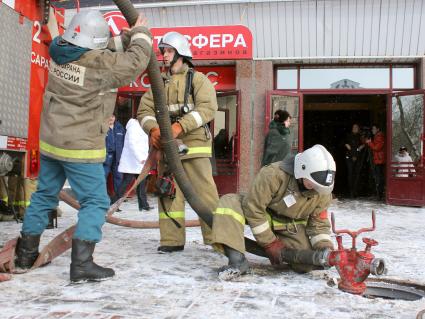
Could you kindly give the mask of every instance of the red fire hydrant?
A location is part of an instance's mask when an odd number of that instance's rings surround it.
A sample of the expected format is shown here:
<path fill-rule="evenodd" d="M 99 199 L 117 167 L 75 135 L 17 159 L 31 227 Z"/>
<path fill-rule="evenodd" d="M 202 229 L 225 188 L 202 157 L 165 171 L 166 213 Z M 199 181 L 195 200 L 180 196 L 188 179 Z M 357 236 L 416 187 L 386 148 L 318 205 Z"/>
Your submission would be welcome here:
<path fill-rule="evenodd" d="M 375 257 L 371 252 L 371 247 L 378 245 L 378 242 L 370 238 L 363 238 L 363 242 L 366 244 L 365 251 L 357 251 L 356 246 L 356 240 L 357 236 L 364 232 L 375 231 L 375 212 L 372 210 L 372 228 L 362 228 L 357 231 L 350 231 L 346 229 L 338 230 L 335 229 L 335 221 L 334 214 L 331 215 L 332 229 L 335 234 L 338 245 L 338 249 L 330 252 L 326 262 L 331 266 L 335 266 L 339 274 L 341 279 L 339 283 L 338 288 L 344 291 L 354 294 L 363 294 L 366 289 L 365 281 L 370 274 L 377 275 L 381 275 L 386 272 L 385 263 L 383 259 Z M 352 249 L 344 248 L 342 242 L 342 234 L 347 234 L 351 236 L 352 240 Z"/>

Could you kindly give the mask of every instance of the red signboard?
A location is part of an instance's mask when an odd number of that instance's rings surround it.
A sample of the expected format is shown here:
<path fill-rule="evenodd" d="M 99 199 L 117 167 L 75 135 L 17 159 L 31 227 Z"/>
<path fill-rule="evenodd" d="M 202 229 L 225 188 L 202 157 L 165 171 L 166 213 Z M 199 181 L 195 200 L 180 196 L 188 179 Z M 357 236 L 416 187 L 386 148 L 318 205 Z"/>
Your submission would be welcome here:
<path fill-rule="evenodd" d="M 189 41 L 194 60 L 229 60 L 252 59 L 252 35 L 249 29 L 242 25 L 227 25 L 225 26 L 198 26 L 184 27 L 162 28 L 152 28 L 150 29 L 154 38 L 154 49 L 158 58 L 162 58 L 158 49 L 158 44 L 165 33 L 172 31 L 176 31 L 186 36 Z M 110 27 L 111 32 L 115 35 L 119 34 L 123 27 L 128 27 L 126 20 L 119 11 L 114 11 L 103 14 Z"/>
<path fill-rule="evenodd" d="M 205 74 L 212 83 L 217 91 L 222 91 L 235 90 L 236 86 L 235 82 L 236 76 L 236 71 L 234 66 L 222 66 L 220 67 L 196 67 L 196 70 Z M 137 80 L 133 82 L 128 86 L 119 88 L 119 92 L 123 93 L 124 92 L 145 92 L 150 88 L 150 84 L 149 79 L 147 73 L 143 73 Z"/>

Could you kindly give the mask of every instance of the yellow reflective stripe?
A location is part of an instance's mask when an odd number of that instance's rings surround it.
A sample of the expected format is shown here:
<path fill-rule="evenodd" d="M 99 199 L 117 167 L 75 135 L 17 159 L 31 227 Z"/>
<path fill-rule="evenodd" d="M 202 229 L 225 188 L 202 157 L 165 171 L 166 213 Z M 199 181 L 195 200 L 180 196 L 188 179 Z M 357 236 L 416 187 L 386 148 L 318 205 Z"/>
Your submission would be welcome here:
<path fill-rule="evenodd" d="M 181 218 L 185 219 L 185 212 L 183 211 L 176 211 L 174 212 L 168 212 L 168 217 L 167 214 L 165 212 L 161 212 L 159 215 L 159 219 L 167 219 L 174 218 L 172 219 Z"/>
<path fill-rule="evenodd" d="M 23 206 L 28 207 L 30 205 L 30 201 L 14 201 L 12 204 L 15 206 Z"/>
<path fill-rule="evenodd" d="M 211 147 L 189 147 L 189 151 L 188 151 L 187 155 L 198 154 L 206 154 L 211 155 L 212 153 Z"/>
<path fill-rule="evenodd" d="M 73 150 L 58 148 L 40 140 L 40 149 L 50 153 L 64 158 L 83 159 L 97 159 L 104 158 L 106 155 L 106 150 L 105 148 L 97 150 Z"/>
<path fill-rule="evenodd" d="M 303 225 L 307 225 L 307 221 L 305 220 L 293 220 L 289 222 L 286 223 L 272 219 L 272 217 L 267 212 L 267 219 L 270 225 L 275 226 L 284 226 L 296 224 L 298 225 L 302 224 Z"/>
<path fill-rule="evenodd" d="M 223 215 L 227 215 L 231 217 L 243 225 L 245 225 L 245 217 L 241 215 L 233 210 L 229 208 L 217 208 L 214 212 L 214 214 Z"/>

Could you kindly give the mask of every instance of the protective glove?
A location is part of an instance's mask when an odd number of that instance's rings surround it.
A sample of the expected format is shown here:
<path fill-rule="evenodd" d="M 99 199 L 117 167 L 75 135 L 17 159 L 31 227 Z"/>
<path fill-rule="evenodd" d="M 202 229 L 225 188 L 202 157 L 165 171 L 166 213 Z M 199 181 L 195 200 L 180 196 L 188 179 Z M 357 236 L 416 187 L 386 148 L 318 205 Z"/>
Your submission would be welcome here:
<path fill-rule="evenodd" d="M 157 127 L 153 128 L 152 128 L 149 133 L 150 144 L 157 149 L 161 149 L 161 145 L 160 138 L 161 138 L 160 133 L 160 129 Z"/>
<path fill-rule="evenodd" d="M 180 123 L 177 122 L 173 124 L 172 125 L 171 127 L 173 136 L 174 139 L 178 137 L 183 131 L 183 129 Z"/>
<path fill-rule="evenodd" d="M 285 248 L 285 246 L 283 242 L 276 238 L 274 241 L 264 247 L 267 255 L 272 265 L 276 265 L 281 263 L 282 259 L 281 255 L 281 251 Z"/>
<path fill-rule="evenodd" d="M 327 249 L 334 250 L 334 247 L 332 242 L 328 240 L 324 240 L 317 242 L 313 247 L 314 250 L 322 250 Z"/>

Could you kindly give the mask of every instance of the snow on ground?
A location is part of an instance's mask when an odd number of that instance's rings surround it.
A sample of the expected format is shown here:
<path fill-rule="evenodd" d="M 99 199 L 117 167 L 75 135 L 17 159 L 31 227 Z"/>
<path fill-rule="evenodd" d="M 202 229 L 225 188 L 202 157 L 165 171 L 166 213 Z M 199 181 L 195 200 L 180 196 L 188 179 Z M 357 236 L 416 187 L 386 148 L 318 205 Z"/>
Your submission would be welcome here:
<path fill-rule="evenodd" d="M 326 276 L 336 277 L 338 273 L 333 269 L 302 275 L 286 270 L 274 270 L 265 259 L 251 255 L 247 255 L 253 267 L 252 273 L 234 282 L 222 282 L 217 279 L 216 270 L 228 260 L 203 244 L 199 228 L 187 228 L 187 242 L 184 252 L 164 255 L 156 253 L 160 234 L 157 229 L 149 230 L 133 229 L 108 224 L 104 225 L 104 239 L 97 247 L 94 258 L 100 265 L 113 267 L 117 273 L 113 279 L 105 282 L 69 285 L 70 251 L 55 259 L 50 265 L 22 275 L 15 275 L 11 281 L 0 283 L 0 318 L 247 318 L 397 318 L 415 318 L 417 313 L 425 307 L 425 300 L 413 301 L 397 301 L 365 298 L 345 293 L 327 285 Z M 377 231 L 366 235 L 379 241 L 379 245 L 372 250 L 376 257 L 385 257 L 389 271 L 385 277 L 415 281 L 424 284 L 425 244 L 424 228 L 425 208 L 390 207 L 373 201 L 334 201 L 330 210 L 336 214 L 337 228 L 348 228 L 354 230 L 371 225 L 371 210 L 375 209 L 377 213 Z M 61 202 L 64 216 L 59 219 L 59 230 L 45 230 L 42 240 L 42 246 L 56 234 L 72 224 L 76 218 L 76 211 Z M 118 214 L 133 219 L 156 220 L 156 210 L 141 213 L 137 210 L 136 201 L 132 199 L 122 205 L 123 212 Z M 2 222 L 0 226 L 0 245 L 18 234 L 21 226 L 13 222 Z M 195 217 L 194 211 L 188 210 L 187 216 L 190 220 Z M 365 246 L 358 240 L 359 248 Z M 151 206 L 156 199 L 150 198 Z M 350 245 L 348 238 L 344 243 Z"/>

